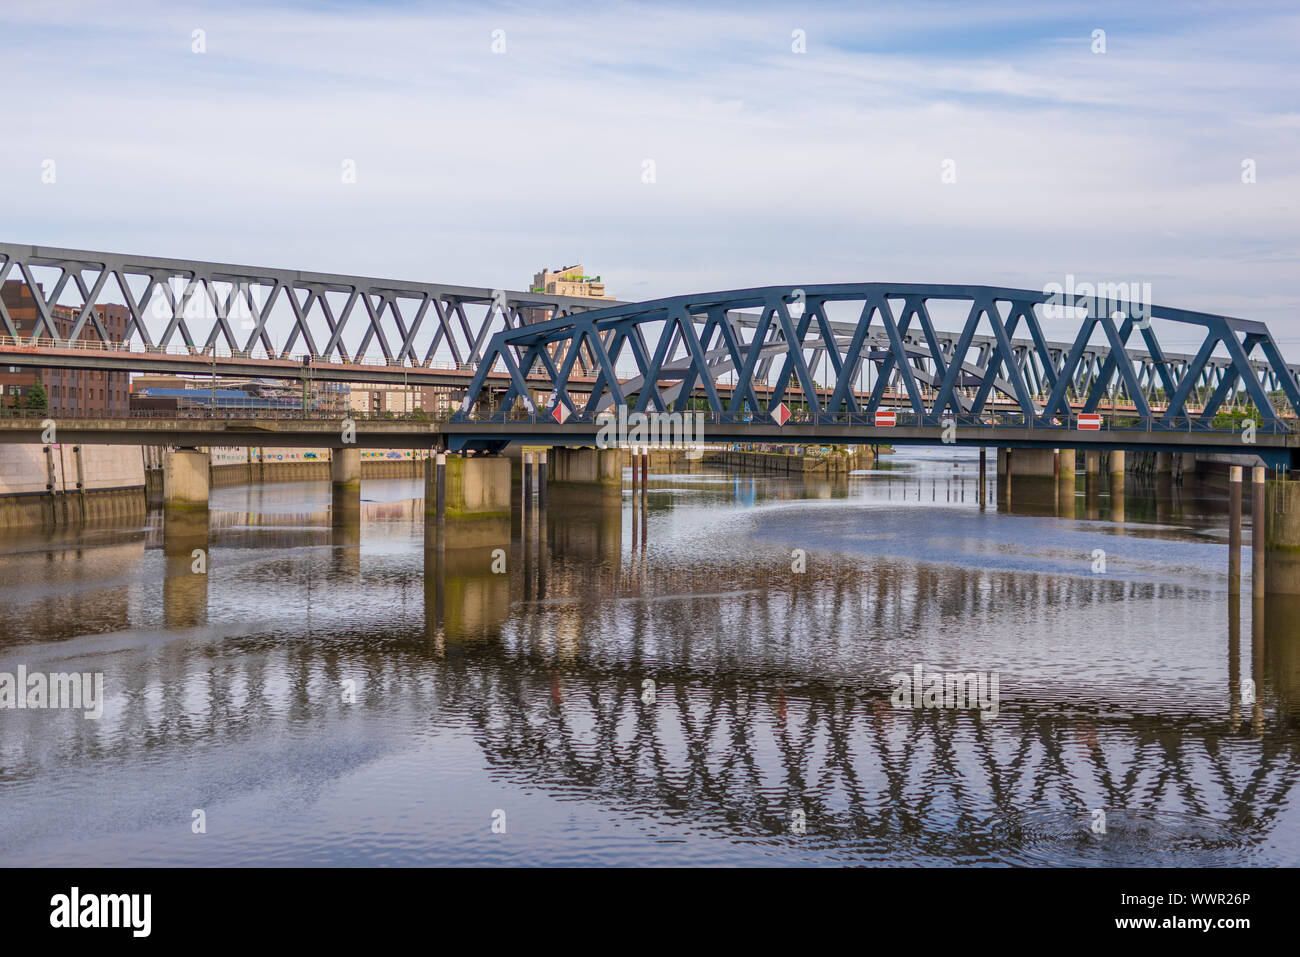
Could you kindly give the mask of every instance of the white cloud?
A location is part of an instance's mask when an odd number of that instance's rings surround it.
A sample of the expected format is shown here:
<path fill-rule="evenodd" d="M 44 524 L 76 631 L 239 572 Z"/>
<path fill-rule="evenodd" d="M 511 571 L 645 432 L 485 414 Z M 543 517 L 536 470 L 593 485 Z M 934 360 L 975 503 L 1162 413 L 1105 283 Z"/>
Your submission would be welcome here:
<path fill-rule="evenodd" d="M 1064 274 L 1158 279 L 1159 302 L 1191 308 L 1228 310 L 1285 325 L 1293 314 L 1300 174 L 1292 87 L 1296 19 L 1260 8 L 1249 14 L 1203 7 L 1134 25 L 1126 8 L 1067 14 L 1080 24 L 1077 37 L 1036 25 L 1033 9 L 959 4 L 887 5 L 865 17 L 847 7 L 817 12 L 624 5 L 543 14 L 513 6 L 312 8 L 206 5 L 180 12 L 163 3 L 128 20 L 101 4 L 25 5 L 0 14 L 11 84 L 0 179 L 6 187 L 5 240 L 498 286 L 522 286 L 539 265 L 582 260 L 626 298 L 769 283 L 882 279 L 1005 283 L 1035 287 Z M 1108 53 L 1088 52 L 1089 24 L 1108 22 Z M 60 164 L 56 186 L 39 185 L 40 161 L 51 156 Z M 808 30 L 808 54 L 789 52 L 794 27 Z M 1240 162 L 1256 159 L 1260 181 L 1241 184 Z M 206 29 L 208 53 L 190 53 L 190 33 Z M 507 54 L 491 54 L 491 30 L 506 30 Z M 955 159 L 957 183 L 940 183 L 940 162 Z M 993 26 L 1008 34 L 992 47 L 974 34 Z M 339 182 L 344 159 L 357 163 L 357 184 Z M 658 182 L 640 182 L 645 158 L 656 161 Z"/>

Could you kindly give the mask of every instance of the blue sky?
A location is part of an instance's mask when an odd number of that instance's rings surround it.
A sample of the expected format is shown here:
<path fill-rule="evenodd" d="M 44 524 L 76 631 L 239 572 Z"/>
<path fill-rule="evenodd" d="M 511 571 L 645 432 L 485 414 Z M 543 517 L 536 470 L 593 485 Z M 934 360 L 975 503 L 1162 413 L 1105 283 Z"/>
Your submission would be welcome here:
<path fill-rule="evenodd" d="M 992 283 L 1037 288 L 1065 277 L 1150 282 L 1157 303 L 1265 319 L 1298 359 L 1297 222 L 1300 206 L 1300 108 L 1296 101 L 1300 15 L 1283 3 L 1003 3 L 717 4 L 131 3 L 11 0 L 0 11 L 0 36 L 9 93 L 1 161 L 3 240 L 521 289 L 539 267 L 582 262 L 623 299 L 750 285 L 864 280 Z M 1242 161 L 1255 161 L 1256 183 L 1242 183 Z M 1105 30 L 1106 52 L 1091 52 L 1096 29 Z M 792 52 L 794 30 L 804 31 L 807 52 Z M 205 53 L 192 52 L 194 30 L 204 30 Z M 40 181 L 45 161 L 54 160 L 55 182 Z M 942 182 L 943 161 L 952 160 L 956 182 Z M 356 182 L 343 183 L 344 162 L 355 163 Z M 504 53 L 491 49 L 496 31 L 504 31 Z"/>

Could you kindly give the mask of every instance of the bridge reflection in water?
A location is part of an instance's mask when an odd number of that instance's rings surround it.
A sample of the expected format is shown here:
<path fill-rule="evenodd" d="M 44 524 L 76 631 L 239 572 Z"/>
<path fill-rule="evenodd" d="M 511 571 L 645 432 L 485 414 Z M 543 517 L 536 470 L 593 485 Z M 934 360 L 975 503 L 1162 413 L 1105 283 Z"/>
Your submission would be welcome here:
<path fill-rule="evenodd" d="M 135 802 L 119 826 L 138 827 L 205 799 L 180 784 L 155 796 L 147 770 L 206 752 L 264 751 L 280 739 L 327 741 L 248 779 L 194 759 L 195 790 L 236 807 L 275 780 L 316 802 L 339 780 L 368 774 L 379 752 L 423 735 L 466 737 L 492 781 L 633 824 L 657 840 L 710 841 L 757 859 L 888 862 L 1296 863 L 1300 761 L 1300 644 L 1292 598 L 1239 603 L 1196 572 L 1183 581 L 1089 574 L 909 560 L 872 543 L 811 545 L 806 573 L 792 576 L 784 534 L 754 531 L 755 516 L 808 529 L 862 502 L 856 479 L 834 483 L 697 475 L 654 477 L 647 537 L 631 505 L 514 514 L 466 534 L 425 530 L 421 500 L 366 501 L 356 522 L 336 526 L 326 510 L 224 508 L 218 491 L 210 524 L 109 530 L 57 541 L 0 544 L 14 575 L 1 591 L 0 662 L 105 668 L 110 704 L 102 722 L 40 720 L 34 713 L 7 714 L 1 798 L 31 793 L 36 781 L 67 764 L 99 785 L 123 779 Z M 1001 711 L 989 722 L 966 710 L 897 710 L 891 703 L 891 673 L 925 668 L 1001 673 Z M 1197 525 L 1198 493 L 1171 502 L 1130 483 L 1124 542 L 1162 539 L 1170 563 L 1199 562 L 1197 535 L 1132 522 L 1136 514 Z M 979 493 L 966 473 L 875 476 L 871 502 L 932 501 L 948 523 L 954 501 L 976 516 Z M 19 812 L 0 836 L 0 861 L 18 861 L 51 825 L 16 801 Z M 51 814 L 81 806 L 75 785 L 56 776 Z M 1089 832 L 1092 808 L 1107 809 L 1108 836 Z M 866 525 L 892 535 L 884 512 L 866 513 Z M 355 679 L 358 702 L 345 703 L 336 689 Z M 209 556 L 207 575 L 192 572 L 195 549 Z M 493 572 L 496 548 L 505 549 L 506 572 Z M 806 834 L 791 832 L 796 811 L 806 819 Z M 56 823 L 77 834 L 71 814 Z"/>

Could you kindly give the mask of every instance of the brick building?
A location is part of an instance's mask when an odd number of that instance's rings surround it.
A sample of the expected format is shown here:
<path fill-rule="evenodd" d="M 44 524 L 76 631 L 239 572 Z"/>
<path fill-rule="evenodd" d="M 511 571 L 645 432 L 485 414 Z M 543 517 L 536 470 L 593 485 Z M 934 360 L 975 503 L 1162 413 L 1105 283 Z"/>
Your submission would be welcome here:
<path fill-rule="evenodd" d="M 23 404 L 31 388 L 39 381 L 47 395 L 49 411 L 53 414 L 126 414 L 130 407 L 130 373 L 7 366 L 0 366 L 0 391 L 5 408 Z M 37 303 L 27 285 L 20 281 L 6 281 L 0 289 L 0 295 L 19 335 L 29 338 L 38 327 Z M 95 310 L 111 341 L 119 341 L 125 336 L 129 315 L 126 306 L 107 304 L 95 306 Z M 80 309 L 55 305 L 50 311 L 54 326 L 60 337 L 69 336 Z M 99 336 L 89 320 L 78 337 L 80 342 L 98 342 Z"/>
<path fill-rule="evenodd" d="M 411 413 L 418 409 L 434 417 L 448 415 L 458 404 L 458 400 L 463 391 L 451 387 L 433 386 L 419 386 L 374 385 L 370 386 L 352 386 L 350 394 L 350 407 L 352 411 L 368 414 L 392 413 L 398 415 Z"/>

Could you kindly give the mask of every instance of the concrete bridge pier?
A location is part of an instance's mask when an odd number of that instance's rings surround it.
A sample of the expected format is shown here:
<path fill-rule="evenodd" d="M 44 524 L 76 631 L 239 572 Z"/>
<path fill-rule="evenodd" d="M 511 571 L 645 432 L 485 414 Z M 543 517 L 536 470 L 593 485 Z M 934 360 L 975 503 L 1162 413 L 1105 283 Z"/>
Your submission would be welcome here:
<path fill-rule="evenodd" d="M 1126 467 L 1124 450 L 1117 449 L 1113 449 L 1108 452 L 1107 461 L 1107 468 L 1108 476 L 1113 486 L 1117 480 L 1121 485 L 1123 484 Z"/>
<path fill-rule="evenodd" d="M 552 451 L 548 480 L 548 494 L 554 504 L 571 503 L 591 504 L 595 501 L 622 504 L 622 451 L 618 449 L 580 448 L 556 448 Z"/>
<path fill-rule="evenodd" d="M 1271 523 L 1278 534 L 1279 567 L 1283 567 L 1282 554 L 1285 550 L 1282 544 L 1290 537 L 1268 511 L 1266 504 L 1266 470 L 1262 465 L 1252 469 L 1252 586 L 1254 598 L 1262 598 L 1268 589 L 1266 566 L 1267 544 Z M 1284 506 L 1286 502 L 1278 501 L 1278 507 Z"/>
<path fill-rule="evenodd" d="M 166 454 L 163 470 L 163 502 L 167 510 L 191 511 L 207 510 L 208 506 L 210 479 L 209 455 L 192 448 L 173 449 Z"/>
<path fill-rule="evenodd" d="M 498 610 L 488 608 L 499 601 L 506 608 L 512 572 L 519 555 L 512 550 L 511 460 L 503 455 L 469 455 L 438 452 L 431 458 L 425 482 L 426 615 L 430 641 L 453 640 L 480 634 L 490 621 L 497 621 Z"/>
<path fill-rule="evenodd" d="M 999 462 L 1000 496 L 1009 509 L 1013 498 L 1018 509 L 1031 514 L 1051 515 L 1057 513 L 1057 480 L 1061 462 L 1056 449 L 999 449 Z"/>
<path fill-rule="evenodd" d="M 331 455 L 332 518 L 335 525 L 351 522 L 359 522 L 361 491 L 361 462 L 360 449 L 353 447 L 333 449 Z"/>
<path fill-rule="evenodd" d="M 1075 481 L 1076 469 L 1076 451 L 1072 449 L 1054 449 L 1056 457 L 1056 477 L 1060 483 L 1069 483 L 1072 488 Z"/>
<path fill-rule="evenodd" d="M 445 452 L 437 451 L 426 463 L 425 486 L 425 506 L 426 522 L 441 525 L 446 519 L 446 470 L 447 456 Z"/>
<path fill-rule="evenodd" d="M 1260 497 L 1255 489 L 1263 487 L 1262 517 L 1256 512 L 1252 512 L 1252 549 L 1262 527 L 1265 550 L 1263 556 L 1264 572 L 1263 577 L 1264 591 L 1270 595 L 1300 595 L 1300 482 L 1284 480 L 1265 481 L 1265 469 L 1259 467 L 1253 470 L 1258 477 L 1258 487 L 1252 483 L 1252 511 Z M 1252 555 L 1256 567 L 1260 559 Z M 1259 595 L 1259 586 L 1255 585 L 1255 594 Z M 1239 472 L 1238 467 L 1232 467 L 1231 472 Z"/>
<path fill-rule="evenodd" d="M 1241 571 L 1242 466 L 1229 466 L 1229 587 L 1230 595 L 1240 595 Z"/>
<path fill-rule="evenodd" d="M 509 517 L 511 513 L 511 462 L 504 455 L 473 455 L 439 454 L 434 461 L 434 468 L 426 474 L 426 520 L 436 523 L 440 519 Z M 442 486 L 441 495 L 438 486 L 440 481 Z M 443 506 L 439 515 L 439 501 Z"/>

